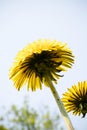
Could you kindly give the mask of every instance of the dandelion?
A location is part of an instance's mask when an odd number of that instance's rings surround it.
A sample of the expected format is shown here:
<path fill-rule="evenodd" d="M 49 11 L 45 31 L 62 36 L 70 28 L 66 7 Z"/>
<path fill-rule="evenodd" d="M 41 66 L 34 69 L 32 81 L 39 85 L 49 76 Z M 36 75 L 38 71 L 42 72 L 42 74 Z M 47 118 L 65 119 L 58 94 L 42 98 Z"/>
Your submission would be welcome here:
<path fill-rule="evenodd" d="M 60 72 L 65 71 L 68 69 L 66 68 L 71 68 L 74 61 L 73 58 L 72 51 L 68 48 L 66 44 L 64 44 L 61 42 L 46 40 L 39 40 L 36 42 L 31 43 L 33 44 L 28 44 L 25 48 L 18 53 L 16 57 L 12 67 L 10 70 L 10 79 L 12 79 L 17 89 L 20 90 L 20 88 L 26 84 L 28 89 L 32 89 L 32 91 L 34 91 L 38 88 L 42 89 L 42 84 L 48 86 L 49 82 L 48 83 L 47 77 L 49 77 L 50 81 L 57 83 L 57 79 L 58 79 L 63 76 L 59 74 Z"/>
<path fill-rule="evenodd" d="M 73 85 L 72 87 L 68 89 L 68 91 L 63 94 L 63 96 L 62 100 L 67 111 L 67 112 L 71 112 L 72 111 L 74 115 L 76 115 L 80 116 L 82 114 L 84 118 L 87 112 L 87 81 L 83 81 L 85 82 L 78 82 L 78 84 L 77 85 Z"/>
<path fill-rule="evenodd" d="M 67 44 L 61 42 L 57 42 L 56 40 L 51 41 L 49 40 L 39 40 L 37 41 L 27 45 L 25 48 L 18 53 L 12 66 L 10 70 L 10 78 L 14 83 L 14 84 L 19 91 L 22 86 L 27 85 L 27 86 L 28 91 L 30 88 L 32 91 L 36 91 L 37 88 L 42 89 L 42 84 L 49 87 L 51 90 L 62 114 L 68 128 L 68 130 L 73 130 L 73 127 L 61 101 L 59 96 L 53 84 L 53 83 L 57 83 L 57 79 L 58 79 L 64 75 L 59 74 L 61 73 L 59 72 L 67 71 L 67 69 L 72 67 L 72 65 L 74 62 L 74 57 L 71 50 L 68 48 Z"/>

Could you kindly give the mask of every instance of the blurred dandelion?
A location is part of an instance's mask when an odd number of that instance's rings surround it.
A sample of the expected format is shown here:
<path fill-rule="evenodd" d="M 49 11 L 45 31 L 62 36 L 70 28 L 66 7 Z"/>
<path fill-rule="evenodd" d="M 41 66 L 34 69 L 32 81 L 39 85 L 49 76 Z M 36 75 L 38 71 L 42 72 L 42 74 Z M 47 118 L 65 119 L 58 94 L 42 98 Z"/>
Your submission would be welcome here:
<path fill-rule="evenodd" d="M 82 114 L 84 118 L 87 112 L 87 81 L 83 81 L 85 82 L 78 82 L 78 84 L 77 85 L 73 85 L 72 87 L 68 89 L 68 91 L 63 94 L 63 96 L 62 100 L 67 111 L 67 112 L 71 112 L 72 111 L 74 115 L 78 115 Z"/>
<path fill-rule="evenodd" d="M 27 88 L 28 90 L 31 89 L 32 91 L 36 91 L 37 88 L 42 89 L 42 84 L 49 87 L 51 89 L 52 93 L 53 94 L 61 112 L 65 120 L 68 130 L 73 130 L 73 127 L 66 112 L 58 94 L 53 84 L 53 83 L 57 83 L 57 79 L 58 79 L 64 75 L 59 74 L 61 73 L 59 72 L 66 71 L 67 71 L 67 69 L 72 67 L 72 65 L 74 62 L 74 57 L 71 50 L 68 48 L 67 44 L 61 42 L 57 42 L 56 40 L 51 41 L 49 40 L 39 40 L 37 41 L 27 45 L 25 48 L 18 53 L 12 66 L 9 73 L 10 77 L 10 78 L 14 83 L 14 84 L 19 91 L 20 89 L 20 88 L 26 84 L 27 84 Z"/>

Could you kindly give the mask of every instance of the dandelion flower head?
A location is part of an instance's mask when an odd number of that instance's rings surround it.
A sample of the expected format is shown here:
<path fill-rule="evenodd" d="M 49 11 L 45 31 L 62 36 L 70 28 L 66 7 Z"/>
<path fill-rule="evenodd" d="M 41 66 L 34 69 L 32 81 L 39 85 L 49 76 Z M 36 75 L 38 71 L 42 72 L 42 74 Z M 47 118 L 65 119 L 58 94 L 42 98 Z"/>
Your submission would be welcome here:
<path fill-rule="evenodd" d="M 71 50 L 68 47 L 66 43 L 58 42 L 55 40 L 51 41 L 46 39 L 47 40 L 39 40 L 35 42 L 33 42 L 29 44 L 22 50 L 18 52 L 12 66 L 10 70 L 10 78 L 14 83 L 14 84 L 19 91 L 20 89 L 23 85 L 27 84 L 27 88 L 29 89 L 29 88 L 33 90 L 31 91 L 35 91 L 38 88 L 42 89 L 42 84 L 46 85 L 47 87 L 48 82 L 46 78 L 48 76 L 50 80 L 51 81 L 57 83 L 57 78 L 58 80 L 61 76 L 60 73 L 61 71 L 65 71 L 68 69 L 66 68 L 71 68 L 73 63 L 74 63 L 74 57 Z"/>
<path fill-rule="evenodd" d="M 67 111 L 67 112 L 71 112 L 72 111 L 74 115 L 78 115 L 82 114 L 84 118 L 87 112 L 87 81 L 83 81 L 85 82 L 78 82 L 78 84 L 77 85 L 73 85 L 72 87 L 68 89 L 68 91 L 63 94 L 63 96 L 62 100 Z"/>

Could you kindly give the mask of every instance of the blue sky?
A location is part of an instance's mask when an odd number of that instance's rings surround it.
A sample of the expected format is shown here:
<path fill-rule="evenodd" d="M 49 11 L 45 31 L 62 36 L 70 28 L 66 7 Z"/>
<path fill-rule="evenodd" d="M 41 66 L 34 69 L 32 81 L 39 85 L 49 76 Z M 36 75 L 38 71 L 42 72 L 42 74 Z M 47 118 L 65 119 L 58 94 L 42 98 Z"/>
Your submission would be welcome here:
<path fill-rule="evenodd" d="M 26 94 L 29 98 L 29 101 L 32 107 L 38 108 L 43 107 L 43 103 L 44 104 L 49 106 L 51 110 L 57 110 L 57 107 L 54 99 L 49 89 L 43 86 L 43 90 L 42 91 L 38 90 L 35 92 L 30 92 L 32 91 L 27 92 L 26 87 L 25 85 L 20 92 L 17 91 L 13 85 L 12 81 L 9 80 L 9 75 L 8 77 L 9 69 L 11 66 L 15 56 L 19 50 L 20 50 L 24 47 L 29 43 L 33 41 L 37 40 L 41 38 L 43 39 L 47 39 L 60 41 L 68 43 L 68 46 L 72 49 L 73 53 L 75 56 L 75 63 L 72 69 L 68 70 L 68 72 L 63 74 L 65 76 L 58 81 L 58 85 L 56 87 L 59 93 L 60 97 L 61 97 L 64 92 L 66 91 L 67 87 L 71 87 L 73 84 L 77 84 L 78 81 L 82 81 L 87 80 L 87 61 L 86 57 L 87 53 L 87 1 L 85 0 L 0 0 L 0 54 L 0 75 L 1 79 L 0 86 L 0 106 L 6 106 L 8 109 L 11 104 L 14 104 L 21 105 L 24 97 Z M 72 121 L 76 130 L 82 130 L 82 129 L 86 130 L 87 128 L 87 116 L 85 119 L 81 119 L 81 117 L 76 117 L 71 114 L 69 114 Z"/>

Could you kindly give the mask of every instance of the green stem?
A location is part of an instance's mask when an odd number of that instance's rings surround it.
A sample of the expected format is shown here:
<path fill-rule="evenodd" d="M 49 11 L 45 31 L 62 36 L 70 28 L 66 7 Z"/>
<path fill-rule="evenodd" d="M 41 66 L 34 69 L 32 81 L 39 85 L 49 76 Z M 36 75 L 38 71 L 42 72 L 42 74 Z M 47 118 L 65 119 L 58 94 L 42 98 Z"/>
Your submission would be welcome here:
<path fill-rule="evenodd" d="M 74 130 L 73 126 L 68 115 L 62 102 L 58 94 L 58 93 L 55 88 L 52 82 L 49 78 L 50 77 L 46 76 L 48 78 L 46 78 L 52 93 L 55 99 L 57 104 L 64 119 L 67 127 L 68 129 L 69 130 Z"/>

